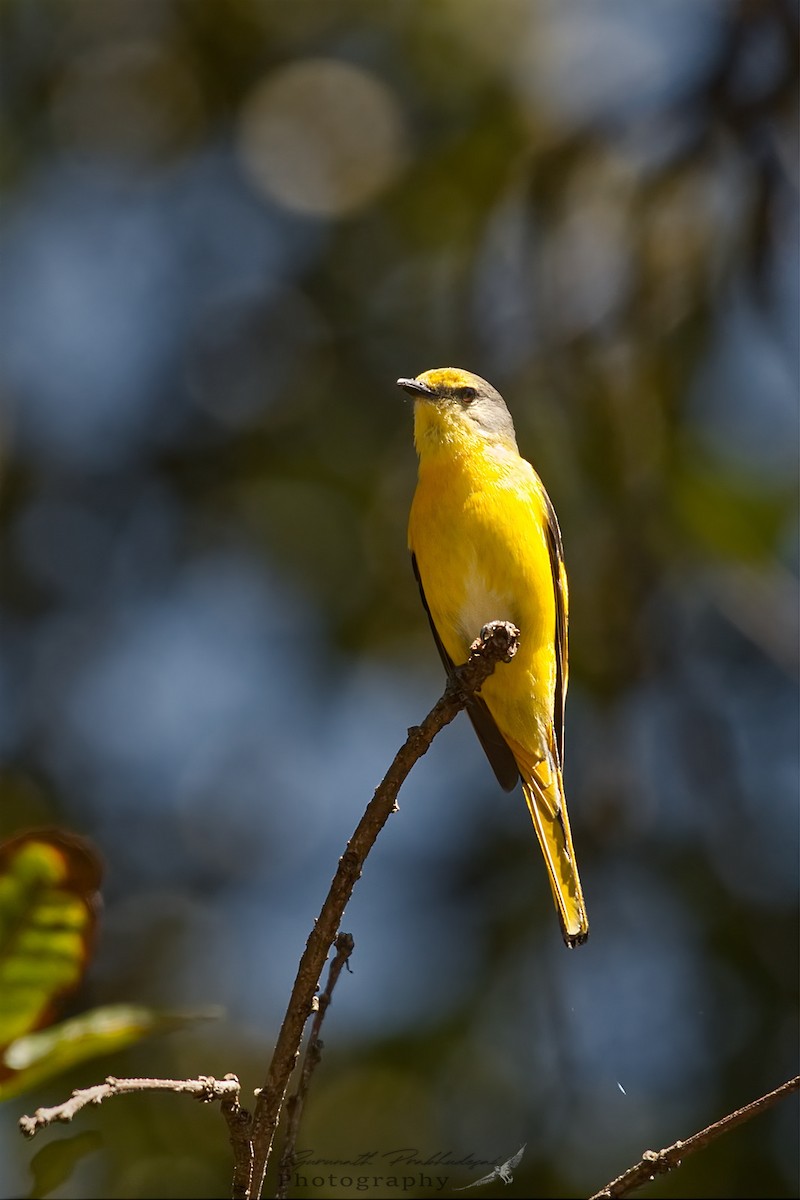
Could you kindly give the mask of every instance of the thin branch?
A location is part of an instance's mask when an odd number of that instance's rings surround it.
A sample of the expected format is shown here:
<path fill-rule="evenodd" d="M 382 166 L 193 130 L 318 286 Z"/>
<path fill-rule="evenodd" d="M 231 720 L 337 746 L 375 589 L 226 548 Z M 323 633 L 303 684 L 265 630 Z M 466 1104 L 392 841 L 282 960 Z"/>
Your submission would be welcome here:
<path fill-rule="evenodd" d="M 222 1098 L 221 1111 L 228 1127 L 229 1141 L 232 1149 L 234 1164 L 232 1189 L 246 1189 L 252 1173 L 253 1147 L 251 1135 L 252 1119 L 251 1113 L 240 1106 L 238 1093 Z M 226 1076 L 225 1079 L 235 1079 L 235 1076 Z"/>
<path fill-rule="evenodd" d="M 592 1196 L 589 1200 L 610 1200 L 627 1195 L 635 1189 L 652 1180 L 656 1174 L 666 1174 L 679 1165 L 685 1158 L 708 1145 L 726 1132 L 749 1120 L 758 1113 L 771 1107 L 786 1096 L 800 1088 L 800 1076 L 796 1076 L 774 1090 L 728 1115 L 683 1141 L 679 1140 L 672 1145 L 658 1152 L 645 1151 L 640 1161 Z"/>
<path fill-rule="evenodd" d="M 360 876 L 366 858 L 382 828 L 394 810 L 399 789 L 412 767 L 429 748 L 435 735 L 454 718 L 490 675 L 498 662 L 511 660 L 518 646 L 519 632 L 508 622 L 493 622 L 484 627 L 479 638 L 473 643 L 468 661 L 453 671 L 443 696 L 420 725 L 409 729 L 407 738 L 377 789 L 340 860 L 328 894 L 306 944 L 264 1085 L 259 1091 L 252 1126 L 254 1154 L 252 1176 L 246 1190 L 233 1190 L 234 1200 L 257 1200 L 261 1197 L 264 1179 L 288 1082 L 296 1062 L 304 1026 L 309 1015 L 324 964 L 355 884 Z"/>
<path fill-rule="evenodd" d="M 276 1196 L 279 1200 L 286 1199 L 295 1160 L 295 1148 L 312 1075 L 321 1058 L 323 1046 L 320 1036 L 323 1020 L 332 999 L 332 995 L 340 974 L 354 949 L 354 939 L 350 933 L 340 933 L 335 941 L 336 955 L 331 963 L 325 989 L 318 999 L 318 1003 L 304 1057 L 297 1089 L 287 1102 L 287 1126 L 286 1137 L 279 1167 L 279 1178 Z"/>
<path fill-rule="evenodd" d="M 25 1137 L 32 1138 L 40 1130 L 55 1122 L 69 1123 L 76 1114 L 89 1104 L 99 1104 L 112 1097 L 144 1091 L 165 1091 L 188 1094 L 203 1102 L 211 1102 L 217 1099 L 238 1103 L 240 1087 L 239 1080 L 233 1075 L 227 1075 L 221 1082 L 210 1076 L 201 1076 L 194 1080 L 177 1080 L 142 1078 L 125 1078 L 107 1077 L 104 1083 L 87 1088 L 74 1090 L 69 1099 L 54 1107 L 37 1109 L 32 1117 L 22 1116 L 19 1120 L 19 1126 Z"/>

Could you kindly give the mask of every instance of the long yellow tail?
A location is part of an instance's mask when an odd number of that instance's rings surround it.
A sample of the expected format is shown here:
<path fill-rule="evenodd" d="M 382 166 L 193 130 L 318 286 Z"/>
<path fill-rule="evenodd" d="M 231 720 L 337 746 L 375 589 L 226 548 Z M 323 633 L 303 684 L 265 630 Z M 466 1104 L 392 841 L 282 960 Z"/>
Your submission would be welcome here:
<path fill-rule="evenodd" d="M 547 867 L 551 888 L 561 924 L 564 940 L 569 948 L 582 944 L 588 937 L 589 928 L 573 845 L 564 792 L 561 772 L 554 758 L 535 761 L 518 744 L 512 743 L 512 749 L 521 771 L 523 791 Z"/>

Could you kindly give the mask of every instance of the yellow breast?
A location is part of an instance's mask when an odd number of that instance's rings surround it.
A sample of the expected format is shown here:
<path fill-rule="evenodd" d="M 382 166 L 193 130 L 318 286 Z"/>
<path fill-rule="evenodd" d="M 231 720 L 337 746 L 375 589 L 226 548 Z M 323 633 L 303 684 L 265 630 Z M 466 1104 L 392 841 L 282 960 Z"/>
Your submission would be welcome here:
<path fill-rule="evenodd" d="M 450 657 L 457 663 L 465 660 L 471 643 L 485 623 L 495 619 L 510 620 L 521 629 L 521 649 L 512 663 L 494 673 L 482 691 L 500 727 L 512 734 L 528 730 L 532 720 L 552 711 L 555 682 L 554 634 L 555 628 L 555 599 L 551 564 L 545 537 L 545 511 L 541 484 L 532 467 L 515 452 L 478 445 L 466 452 L 421 454 L 418 486 L 412 504 L 409 526 L 409 545 L 416 559 L 432 620 Z"/>

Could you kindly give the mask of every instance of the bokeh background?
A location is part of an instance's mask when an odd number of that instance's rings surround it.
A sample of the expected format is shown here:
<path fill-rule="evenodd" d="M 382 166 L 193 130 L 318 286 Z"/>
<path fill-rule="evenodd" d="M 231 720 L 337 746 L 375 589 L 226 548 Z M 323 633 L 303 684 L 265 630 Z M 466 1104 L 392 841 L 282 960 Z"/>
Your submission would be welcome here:
<path fill-rule="evenodd" d="M 487 376 L 508 399 L 522 450 L 539 468 L 561 518 L 572 589 L 566 783 L 593 934 L 584 949 L 565 951 L 522 796 L 501 794 L 465 719 L 446 730 L 411 776 L 346 914 L 357 949 L 328 1016 L 325 1051 L 299 1145 L 310 1159 L 369 1160 L 383 1174 L 393 1150 L 487 1161 L 528 1148 L 508 1195 L 588 1195 L 642 1154 L 691 1132 L 797 1073 L 798 5 L 777 0 L 660 0 L 336 3 L 2 0 L 0 7 L 0 833 L 53 822 L 93 838 L 107 863 L 102 937 L 87 982 L 65 1011 L 126 1000 L 188 1010 L 223 1005 L 226 1017 L 84 1067 L 5 1108 L 0 1133 L 1 1195 L 24 1195 L 32 1153 L 14 1128 L 18 1114 L 109 1074 L 240 1074 L 247 1091 L 260 1084 L 300 953 L 344 844 L 399 743 L 439 696 L 443 680 L 405 552 L 405 524 L 415 478 L 411 407 L 393 381 L 438 365 L 460 365 Z M 173 1097 L 135 1097 L 81 1115 L 80 1127 L 100 1130 L 103 1141 L 56 1197 L 211 1197 L 229 1193 L 227 1134 L 216 1112 Z M 785 1103 L 650 1187 L 651 1196 L 797 1196 L 797 1104 Z M 402 1174 L 447 1174 L 446 1190 L 473 1181 L 482 1169 L 403 1167 Z"/>

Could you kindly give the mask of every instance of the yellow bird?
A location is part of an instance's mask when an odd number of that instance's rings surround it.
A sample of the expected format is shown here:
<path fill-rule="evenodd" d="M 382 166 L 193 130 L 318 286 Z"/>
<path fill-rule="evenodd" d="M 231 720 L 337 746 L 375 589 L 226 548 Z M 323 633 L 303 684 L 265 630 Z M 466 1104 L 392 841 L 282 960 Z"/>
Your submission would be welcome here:
<path fill-rule="evenodd" d="M 419 461 L 418 482 L 411 509 L 408 534 L 413 566 L 438 650 L 447 671 L 467 659 L 470 645 L 485 624 L 493 619 L 510 621 L 521 630 L 520 648 L 511 663 L 499 665 L 466 709 L 500 785 L 510 792 L 519 779 L 543 853 L 566 945 L 573 948 L 588 937 L 588 922 L 576 863 L 563 786 L 564 712 L 568 673 L 567 654 L 568 593 L 560 530 L 553 506 L 535 469 L 519 455 L 512 418 L 501 395 L 484 379 L 461 369 L 443 367 L 397 383 L 415 399 L 414 434 Z"/>

